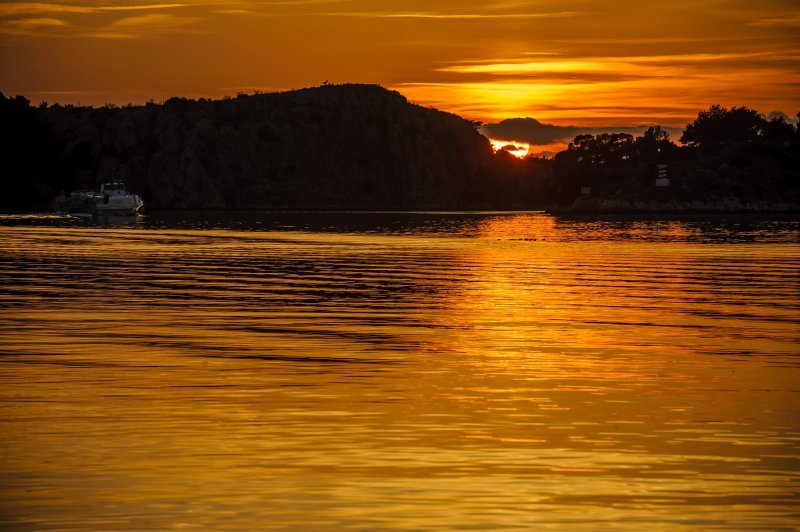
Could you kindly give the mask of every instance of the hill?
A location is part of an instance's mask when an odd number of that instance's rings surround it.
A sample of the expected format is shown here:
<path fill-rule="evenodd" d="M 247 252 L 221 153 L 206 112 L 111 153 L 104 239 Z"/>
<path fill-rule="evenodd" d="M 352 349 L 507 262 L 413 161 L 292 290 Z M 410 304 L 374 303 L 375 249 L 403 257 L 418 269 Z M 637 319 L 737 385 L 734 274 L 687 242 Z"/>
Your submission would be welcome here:
<path fill-rule="evenodd" d="M 328 85 L 281 93 L 246 95 L 216 101 L 173 98 L 159 105 L 95 108 L 57 105 L 32 108 L 24 98 L 2 99 L 5 190 L 3 209 L 50 205 L 53 195 L 65 190 L 92 188 L 115 175 L 142 196 L 150 209 L 263 209 L 267 208 L 402 209 L 457 209 L 491 204 L 492 191 L 487 179 L 494 156 L 488 140 L 475 130 L 477 125 L 455 115 L 409 103 L 401 94 L 373 85 Z"/>
<path fill-rule="evenodd" d="M 24 97 L 7 98 L 0 94 L 0 172 L 3 188 L 0 210 L 51 209 L 54 196 L 63 191 L 94 188 L 116 176 L 144 198 L 147 209 L 220 209 L 224 210 L 311 209 L 409 210 L 420 209 L 514 209 L 537 208 L 574 212 L 707 211 L 800 211 L 800 126 L 781 118 L 767 119 L 751 108 L 711 106 L 686 127 L 679 146 L 672 141 L 667 131 L 655 125 L 636 138 L 628 133 L 581 134 L 552 159 L 529 156 L 519 160 L 503 150 L 494 153 L 488 140 L 478 132 L 476 123 L 446 112 L 411 104 L 400 94 L 377 85 L 330 85 L 281 93 L 245 95 L 219 100 L 171 98 L 162 104 L 123 107 L 31 106 Z"/>

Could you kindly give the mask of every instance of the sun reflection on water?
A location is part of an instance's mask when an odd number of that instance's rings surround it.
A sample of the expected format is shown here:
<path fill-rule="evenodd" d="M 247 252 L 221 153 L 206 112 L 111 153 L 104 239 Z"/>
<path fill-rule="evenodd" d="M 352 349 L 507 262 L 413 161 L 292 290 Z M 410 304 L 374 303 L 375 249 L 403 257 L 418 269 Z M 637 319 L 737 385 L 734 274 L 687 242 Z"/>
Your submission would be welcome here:
<path fill-rule="evenodd" d="M 679 221 L 574 221 L 545 215 L 467 215 L 399 231 L 263 231 L 65 227 L 0 227 L 5 244 L 0 272 L 0 418 L 4 423 L 1 513 L 7 526 L 120 528 L 164 528 L 178 526 L 326 529 L 335 526 L 388 529 L 542 527 L 596 530 L 599 524 L 637 531 L 655 522 L 676 530 L 790 527 L 796 503 L 798 412 L 798 228 L 793 222 L 759 235 L 759 229 Z"/>

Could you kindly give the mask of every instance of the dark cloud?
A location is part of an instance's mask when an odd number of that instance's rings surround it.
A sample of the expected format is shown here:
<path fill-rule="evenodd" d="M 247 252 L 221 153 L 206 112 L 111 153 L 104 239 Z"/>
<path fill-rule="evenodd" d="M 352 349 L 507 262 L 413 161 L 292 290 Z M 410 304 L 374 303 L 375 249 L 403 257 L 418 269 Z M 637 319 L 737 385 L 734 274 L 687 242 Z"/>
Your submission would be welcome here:
<path fill-rule="evenodd" d="M 491 138 L 503 140 L 514 140 L 528 143 L 532 145 L 546 145 L 576 136 L 577 128 L 570 126 L 560 126 L 544 124 L 533 118 L 510 118 L 497 123 L 487 124 L 482 126 L 481 130 L 483 134 Z"/>
<path fill-rule="evenodd" d="M 526 142 L 532 145 L 546 145 L 561 142 L 571 141 L 575 136 L 582 134 L 597 134 L 613 132 L 629 133 L 635 135 L 641 135 L 648 125 L 636 126 L 606 126 L 592 127 L 560 126 L 542 123 L 532 118 L 510 118 L 497 123 L 486 124 L 481 127 L 482 134 L 493 139 L 511 141 Z M 678 139 L 683 131 L 679 128 L 673 128 L 665 127 L 673 139 Z"/>
<path fill-rule="evenodd" d="M 501 150 L 510 151 L 510 152 L 523 150 L 527 148 L 525 148 L 512 144 L 508 144 L 498 148 Z"/>

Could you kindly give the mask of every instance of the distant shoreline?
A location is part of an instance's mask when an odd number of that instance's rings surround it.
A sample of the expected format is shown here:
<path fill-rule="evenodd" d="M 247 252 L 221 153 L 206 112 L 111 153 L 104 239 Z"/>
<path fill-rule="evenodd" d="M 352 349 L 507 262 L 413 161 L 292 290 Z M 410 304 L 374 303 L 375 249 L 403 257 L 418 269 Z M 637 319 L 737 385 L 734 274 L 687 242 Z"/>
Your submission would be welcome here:
<path fill-rule="evenodd" d="M 500 209 L 495 208 L 479 209 L 438 209 L 434 208 L 386 209 L 320 208 L 274 208 L 229 210 L 223 209 L 208 209 L 178 208 L 149 210 L 140 214 L 145 216 L 190 213 L 217 215 L 258 214 L 291 215 L 314 214 L 372 214 L 381 215 L 396 214 L 400 215 L 419 214 L 450 215 L 476 215 L 543 214 L 557 216 L 627 216 L 666 215 L 670 216 L 695 215 L 800 215 L 800 204 L 773 208 L 758 207 L 731 209 L 709 208 L 670 208 L 662 207 L 640 208 L 607 208 L 563 207 Z M 43 210 L 33 210 L 17 211 L 1 210 L 0 216 L 70 216 L 69 214 Z"/>
<path fill-rule="evenodd" d="M 682 202 L 649 202 L 599 199 L 591 201 L 579 201 L 570 206 L 545 209 L 548 213 L 557 214 L 718 214 L 785 214 L 800 213 L 800 205 L 792 203 L 744 203 L 736 201 Z"/>

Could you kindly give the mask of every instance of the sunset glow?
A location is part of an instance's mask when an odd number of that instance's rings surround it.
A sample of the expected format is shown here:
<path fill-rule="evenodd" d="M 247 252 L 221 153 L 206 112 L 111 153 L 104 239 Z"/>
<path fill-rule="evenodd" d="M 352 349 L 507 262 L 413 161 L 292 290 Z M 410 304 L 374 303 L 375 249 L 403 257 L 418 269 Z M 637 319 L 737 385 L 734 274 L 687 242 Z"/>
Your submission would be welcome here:
<path fill-rule="evenodd" d="M 530 151 L 530 144 L 522 142 L 490 139 L 492 146 L 495 151 L 504 150 L 514 156 L 520 158 L 526 156 Z"/>
<path fill-rule="evenodd" d="M 135 530 L 394 531 L 528 530 L 615 531 L 797 530 L 800 411 L 800 0 L 0 0 L 0 382 L 3 457 L 0 487 L 0 528 L 11 530 Z"/>
<path fill-rule="evenodd" d="M 1 90 L 7 94 L 23 94 L 33 101 L 92 104 L 127 104 L 172 97 L 221 97 L 239 92 L 274 91 L 318 85 L 324 81 L 377 83 L 399 91 L 415 102 L 487 122 L 513 117 L 533 117 L 551 124 L 593 127 L 629 127 L 652 123 L 681 128 L 697 111 L 712 104 L 750 106 L 764 113 L 779 110 L 793 117 L 800 108 L 797 86 L 800 82 L 799 11 L 794 1 L 768 0 L 756 4 L 743 0 L 652 2 L 646 5 L 629 0 L 607 4 L 588 4 L 579 0 L 459 1 L 430 2 L 386 0 L 304 0 L 289 2 L 247 0 L 157 3 L 132 0 L 125 4 L 76 0 L 69 2 L 13 2 L 0 5 Z"/>

